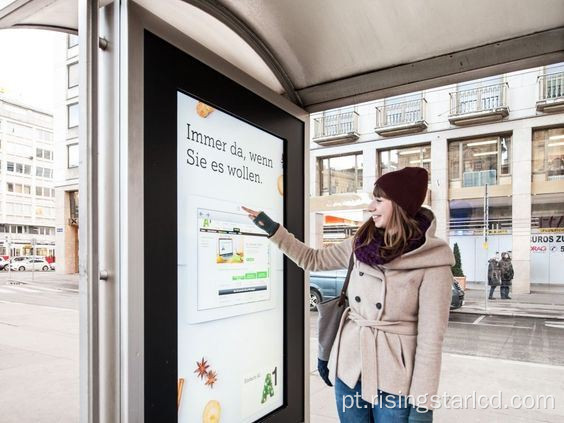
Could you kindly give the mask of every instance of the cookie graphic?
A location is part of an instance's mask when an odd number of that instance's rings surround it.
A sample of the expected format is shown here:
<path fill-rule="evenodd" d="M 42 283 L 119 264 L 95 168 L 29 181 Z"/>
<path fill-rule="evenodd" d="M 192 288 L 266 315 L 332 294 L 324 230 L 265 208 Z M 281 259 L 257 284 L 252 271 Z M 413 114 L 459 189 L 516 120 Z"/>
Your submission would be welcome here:
<path fill-rule="evenodd" d="M 203 423 L 218 423 L 220 420 L 221 411 L 221 407 L 218 401 L 214 400 L 210 400 L 206 405 L 203 412 Z"/>
<path fill-rule="evenodd" d="M 197 113 L 200 117 L 205 118 L 215 110 L 212 107 L 205 104 L 201 102 L 198 102 L 196 108 Z"/>
<path fill-rule="evenodd" d="M 277 185 L 279 193 L 283 196 L 284 192 L 283 191 L 283 177 L 284 176 L 280 175 L 277 180 Z"/>

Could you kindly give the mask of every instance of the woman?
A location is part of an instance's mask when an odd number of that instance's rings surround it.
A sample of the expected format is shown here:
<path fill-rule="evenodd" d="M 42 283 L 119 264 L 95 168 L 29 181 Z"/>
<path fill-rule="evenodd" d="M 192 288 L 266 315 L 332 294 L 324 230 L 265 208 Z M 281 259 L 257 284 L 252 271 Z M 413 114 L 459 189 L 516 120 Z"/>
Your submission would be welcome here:
<path fill-rule="evenodd" d="M 320 374 L 328 385 L 334 384 L 338 411 L 341 422 L 368 422 L 372 419 L 378 422 L 432 422 L 432 408 L 437 405 L 432 396 L 437 394 L 440 372 L 442 344 L 448 321 L 451 297 L 453 255 L 449 246 L 435 236 L 436 221 L 431 209 L 421 208 L 427 192 L 428 174 L 424 168 L 410 167 L 388 173 L 378 179 L 373 192 L 374 198 L 368 209 L 372 216 L 361 227 L 353 237 L 334 246 L 318 250 L 307 247 L 284 228 L 263 213 L 244 208 L 255 223 L 269 234 L 270 240 L 303 269 L 313 271 L 346 268 L 354 252 L 354 264 L 347 292 L 349 306 L 344 312 L 328 363 L 320 360 L 318 366 Z"/>
<path fill-rule="evenodd" d="M 499 264 L 499 271 L 501 282 L 500 293 L 501 299 L 512 299 L 509 295 L 510 286 L 512 285 L 512 280 L 514 276 L 514 272 L 512 264 L 509 253 L 506 252 L 502 253 L 502 258 Z"/>

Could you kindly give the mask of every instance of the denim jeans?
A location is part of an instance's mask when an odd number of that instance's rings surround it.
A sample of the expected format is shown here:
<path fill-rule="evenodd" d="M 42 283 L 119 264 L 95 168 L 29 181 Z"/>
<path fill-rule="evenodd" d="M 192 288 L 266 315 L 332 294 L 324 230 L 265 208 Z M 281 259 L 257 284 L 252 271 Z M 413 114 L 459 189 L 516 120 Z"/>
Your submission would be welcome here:
<path fill-rule="evenodd" d="M 433 410 L 422 412 L 418 411 L 414 406 L 408 403 L 406 397 L 401 395 L 391 394 L 378 390 L 379 400 L 377 405 L 373 405 L 365 401 L 360 397 L 361 393 L 361 384 L 359 380 L 353 390 L 351 389 L 339 379 L 336 378 L 335 390 L 336 400 L 339 418 L 341 423 L 425 423 L 432 422 L 433 416 Z"/>

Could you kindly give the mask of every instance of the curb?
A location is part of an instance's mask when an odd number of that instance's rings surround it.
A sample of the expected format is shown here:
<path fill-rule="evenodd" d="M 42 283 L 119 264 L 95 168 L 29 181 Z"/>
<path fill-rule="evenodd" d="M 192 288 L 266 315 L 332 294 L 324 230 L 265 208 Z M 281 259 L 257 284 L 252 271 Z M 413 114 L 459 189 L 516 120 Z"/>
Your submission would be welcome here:
<path fill-rule="evenodd" d="M 450 312 L 455 313 L 471 314 L 482 315 L 494 315 L 510 317 L 518 317 L 539 318 L 559 320 L 564 320 L 564 315 L 554 315 L 531 313 L 527 313 L 503 311 L 489 311 L 469 310 L 465 310 L 457 309 Z"/>

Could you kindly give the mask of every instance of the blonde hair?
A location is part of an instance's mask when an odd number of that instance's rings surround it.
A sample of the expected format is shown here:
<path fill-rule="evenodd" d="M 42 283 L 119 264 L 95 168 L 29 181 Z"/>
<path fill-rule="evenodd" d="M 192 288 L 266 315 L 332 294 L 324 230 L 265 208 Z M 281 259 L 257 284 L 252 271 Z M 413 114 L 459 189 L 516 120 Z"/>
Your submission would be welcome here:
<path fill-rule="evenodd" d="M 406 213 L 404 209 L 388 197 L 376 183 L 373 194 L 376 197 L 386 198 L 392 202 L 392 212 L 385 228 L 377 228 L 372 219 L 367 220 L 359 229 L 356 233 L 354 243 L 356 249 L 368 245 L 378 238 L 382 238 L 383 242 L 380 248 L 380 256 L 388 262 L 400 256 L 407 247 L 411 240 L 420 238 L 423 234 L 416 219 L 413 218 Z"/>

